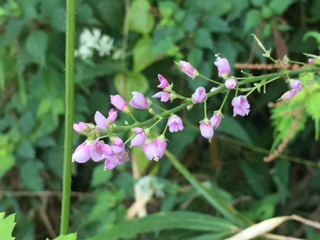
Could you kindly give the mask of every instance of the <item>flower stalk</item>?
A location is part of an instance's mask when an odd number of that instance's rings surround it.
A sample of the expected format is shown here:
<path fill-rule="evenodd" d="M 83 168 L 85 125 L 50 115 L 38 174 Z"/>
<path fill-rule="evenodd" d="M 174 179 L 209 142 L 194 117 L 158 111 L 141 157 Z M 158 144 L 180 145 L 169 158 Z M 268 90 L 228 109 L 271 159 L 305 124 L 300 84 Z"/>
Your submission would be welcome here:
<path fill-rule="evenodd" d="M 66 65 L 65 74 L 65 88 L 66 86 L 65 95 L 65 122 L 64 159 L 63 176 L 62 205 L 61 216 L 60 235 L 64 235 L 68 234 L 69 227 L 70 211 L 71 180 L 71 171 L 72 161 L 71 161 L 73 150 L 73 136 L 74 102 L 74 58 L 75 48 L 74 44 L 75 40 L 75 0 L 66 0 L 66 10 L 67 14 L 66 19 L 66 44 L 65 67 Z"/>

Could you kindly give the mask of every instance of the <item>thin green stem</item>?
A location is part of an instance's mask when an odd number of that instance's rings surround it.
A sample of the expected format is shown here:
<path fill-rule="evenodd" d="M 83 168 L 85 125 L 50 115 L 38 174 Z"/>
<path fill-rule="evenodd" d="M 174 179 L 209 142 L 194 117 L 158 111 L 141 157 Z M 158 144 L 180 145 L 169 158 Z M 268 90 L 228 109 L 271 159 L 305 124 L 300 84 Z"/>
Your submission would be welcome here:
<path fill-rule="evenodd" d="M 199 74 L 199 78 L 200 77 L 204 79 L 219 85 L 223 84 L 219 82 L 218 82 L 207 77 L 201 74 Z"/>
<path fill-rule="evenodd" d="M 227 92 L 221 105 L 218 111 L 222 111 L 223 106 L 224 106 L 230 92 L 231 91 L 227 91 Z"/>
<path fill-rule="evenodd" d="M 67 20 L 66 21 L 66 48 L 65 63 L 66 67 L 65 76 L 65 85 L 66 89 L 65 96 L 65 124 L 64 157 L 63 180 L 62 206 L 61 215 L 60 235 L 64 235 L 68 234 L 69 227 L 70 209 L 71 183 L 71 173 L 72 161 L 71 161 L 73 149 L 73 129 L 74 107 L 74 56 L 75 22 L 75 0 L 67 0 L 66 3 Z"/>

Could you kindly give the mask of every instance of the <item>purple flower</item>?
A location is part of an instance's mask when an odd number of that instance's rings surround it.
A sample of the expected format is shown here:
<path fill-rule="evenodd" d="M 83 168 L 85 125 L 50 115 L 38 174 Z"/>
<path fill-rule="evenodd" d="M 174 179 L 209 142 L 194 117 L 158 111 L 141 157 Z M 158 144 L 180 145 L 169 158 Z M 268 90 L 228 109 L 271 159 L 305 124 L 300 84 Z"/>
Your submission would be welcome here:
<path fill-rule="evenodd" d="M 118 112 L 116 111 L 112 108 L 111 108 L 108 114 L 107 123 L 107 125 L 109 125 L 113 123 L 115 123 L 113 122 L 117 119 L 118 115 Z"/>
<path fill-rule="evenodd" d="M 145 154 L 149 160 L 153 160 L 157 161 L 162 158 L 165 152 L 167 145 L 167 143 L 163 135 L 161 135 L 155 140 L 144 144 L 142 148 Z"/>
<path fill-rule="evenodd" d="M 94 117 L 96 124 L 96 125 L 98 128 L 105 129 L 107 128 L 107 118 L 104 117 L 103 114 L 102 114 L 98 111 L 97 110 Z"/>
<path fill-rule="evenodd" d="M 143 129 L 141 128 L 137 128 L 133 131 L 137 134 L 136 135 L 131 141 L 131 143 L 130 148 L 134 147 L 141 146 L 145 143 L 146 139 L 146 136 Z"/>
<path fill-rule="evenodd" d="M 248 114 L 250 111 L 250 104 L 248 102 L 246 97 L 242 95 L 240 95 L 232 100 L 232 104 L 233 108 L 234 116 L 238 115 L 243 116 L 248 115 Z"/>
<path fill-rule="evenodd" d="M 225 58 L 219 58 L 213 63 L 217 66 L 218 70 L 218 76 L 223 77 L 227 77 L 227 76 L 230 72 L 230 65 L 227 59 Z"/>
<path fill-rule="evenodd" d="M 183 61 L 179 61 L 180 67 L 183 72 L 190 77 L 194 79 L 196 77 L 200 74 L 199 73 L 189 62 Z"/>
<path fill-rule="evenodd" d="M 192 99 L 194 103 L 200 103 L 206 100 L 207 96 L 206 93 L 205 88 L 201 87 L 198 87 L 193 95 L 192 94 Z"/>
<path fill-rule="evenodd" d="M 160 101 L 163 102 L 168 102 L 170 100 L 171 96 L 172 95 L 168 92 L 159 92 L 157 93 L 152 97 L 156 98 L 160 98 Z"/>
<path fill-rule="evenodd" d="M 225 87 L 228 89 L 233 89 L 237 86 L 237 82 L 236 81 L 234 78 L 230 78 L 226 80 L 225 83 Z"/>
<path fill-rule="evenodd" d="M 113 105 L 121 111 L 124 112 L 128 112 L 129 110 L 127 106 L 127 104 L 123 98 L 119 95 L 112 95 L 110 96 L 111 102 L 112 106 Z"/>
<path fill-rule="evenodd" d="M 86 141 L 85 141 L 77 147 L 72 156 L 72 161 L 78 162 L 79 163 L 83 163 L 87 162 L 90 158 L 90 151 L 91 145 Z"/>
<path fill-rule="evenodd" d="M 222 119 L 222 115 L 219 113 L 214 113 L 212 117 L 210 119 L 211 126 L 215 129 L 219 127 Z"/>
<path fill-rule="evenodd" d="M 170 85 L 166 78 L 165 78 L 160 74 L 158 74 L 158 78 L 160 83 L 157 87 L 162 89 L 163 91 L 170 92 L 172 89 L 172 85 Z"/>
<path fill-rule="evenodd" d="M 200 129 L 201 135 L 205 138 L 209 140 L 210 143 L 211 141 L 211 140 L 214 134 L 214 129 L 211 124 L 209 120 L 208 119 L 204 119 L 204 120 L 200 122 L 200 127 L 199 125 Z"/>
<path fill-rule="evenodd" d="M 296 96 L 296 94 L 299 92 L 292 90 L 290 90 L 286 92 L 280 97 L 280 99 L 285 100 L 289 100 Z"/>
<path fill-rule="evenodd" d="M 142 93 L 138 92 L 132 92 L 133 96 L 133 97 L 129 104 L 133 107 L 137 109 L 148 109 L 149 107 L 149 103 L 147 99 Z"/>
<path fill-rule="evenodd" d="M 291 80 L 290 83 L 290 87 L 291 87 L 293 91 L 298 92 L 300 92 L 302 89 L 302 85 L 301 81 L 297 80 Z"/>
<path fill-rule="evenodd" d="M 168 120 L 167 125 L 169 126 L 169 130 L 171 133 L 179 131 L 182 131 L 184 127 L 183 124 L 182 120 L 179 116 L 175 115 L 172 115 Z"/>

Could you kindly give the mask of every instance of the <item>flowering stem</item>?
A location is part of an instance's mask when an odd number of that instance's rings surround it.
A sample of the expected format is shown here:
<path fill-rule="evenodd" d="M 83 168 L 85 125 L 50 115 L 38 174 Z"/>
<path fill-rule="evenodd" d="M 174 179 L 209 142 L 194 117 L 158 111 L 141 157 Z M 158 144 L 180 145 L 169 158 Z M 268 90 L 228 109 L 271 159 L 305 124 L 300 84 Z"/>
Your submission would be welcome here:
<path fill-rule="evenodd" d="M 66 21 L 66 48 L 65 63 L 66 67 L 65 76 L 65 84 L 66 88 L 65 97 L 65 138 L 64 142 L 65 144 L 64 159 L 63 178 L 63 182 L 62 205 L 61 216 L 60 235 L 67 235 L 69 228 L 70 207 L 71 185 L 71 172 L 72 160 L 71 162 L 73 147 L 73 125 L 74 97 L 74 49 L 75 27 L 75 4 L 76 0 L 67 0 L 66 3 L 67 20 Z"/>
<path fill-rule="evenodd" d="M 142 122 L 137 122 L 131 125 L 125 126 L 119 126 L 118 125 L 116 129 L 109 130 L 105 132 L 100 133 L 100 136 L 107 135 L 109 136 L 113 134 L 120 133 L 128 131 L 133 128 L 138 127 L 147 127 L 156 122 L 159 118 L 159 117 L 164 118 L 164 119 L 177 112 L 183 109 L 187 108 L 188 105 L 193 104 L 192 100 L 188 98 L 185 102 L 174 108 L 163 112 L 161 114 L 157 115 L 152 118 Z M 297 75 L 301 73 L 314 72 L 318 72 L 320 71 L 320 67 L 314 67 L 309 69 L 291 70 L 287 70 L 275 73 L 258 76 L 253 76 L 246 78 L 248 79 L 243 80 L 238 83 L 238 87 L 247 84 L 261 81 L 267 79 L 274 79 L 274 78 L 286 76 L 286 75 L 291 76 Z M 225 93 L 230 90 L 226 89 L 218 89 L 218 90 L 211 92 L 207 93 L 207 98 L 209 98 L 219 93 Z M 239 87 L 238 89 L 237 87 L 235 96 L 237 96 Z"/>

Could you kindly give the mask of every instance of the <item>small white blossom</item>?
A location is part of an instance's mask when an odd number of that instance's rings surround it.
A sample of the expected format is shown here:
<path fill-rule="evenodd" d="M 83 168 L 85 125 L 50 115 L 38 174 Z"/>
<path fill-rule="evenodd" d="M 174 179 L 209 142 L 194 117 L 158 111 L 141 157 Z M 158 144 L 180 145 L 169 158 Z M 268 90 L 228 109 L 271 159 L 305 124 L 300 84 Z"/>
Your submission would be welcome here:
<path fill-rule="evenodd" d="M 79 42 L 80 44 L 79 48 L 75 51 L 75 56 L 79 57 L 83 59 L 89 58 L 93 56 L 94 52 L 97 51 L 100 57 L 108 55 L 110 55 L 113 47 L 114 39 L 107 35 L 102 35 L 100 29 L 93 29 L 92 32 L 88 29 L 84 29 L 80 36 Z"/>

